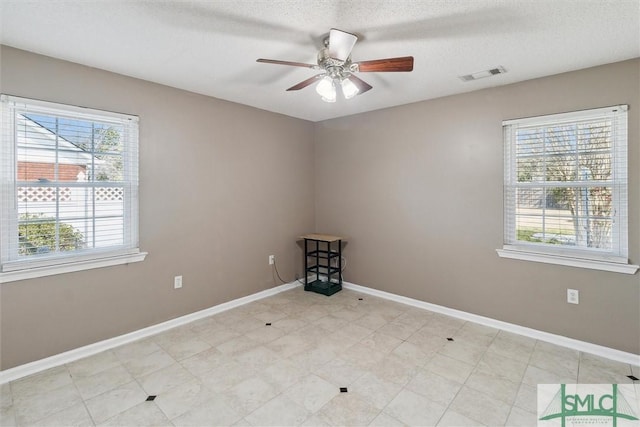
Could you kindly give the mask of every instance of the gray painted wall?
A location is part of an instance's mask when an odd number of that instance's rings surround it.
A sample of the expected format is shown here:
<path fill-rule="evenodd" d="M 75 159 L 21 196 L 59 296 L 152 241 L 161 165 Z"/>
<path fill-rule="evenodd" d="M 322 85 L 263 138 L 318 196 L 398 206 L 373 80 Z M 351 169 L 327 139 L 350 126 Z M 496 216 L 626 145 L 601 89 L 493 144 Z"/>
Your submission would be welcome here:
<path fill-rule="evenodd" d="M 344 253 L 348 261 L 345 279 L 357 284 L 629 352 L 640 353 L 640 275 L 629 275 L 499 258 L 494 249 L 503 247 L 503 161 L 502 120 L 629 103 L 629 211 L 630 217 L 629 252 L 632 263 L 640 264 L 640 119 L 640 59 L 593 68 L 324 122 L 316 125 L 316 231 L 350 236 Z M 580 290 L 580 305 L 566 304 L 566 288 Z"/>
<path fill-rule="evenodd" d="M 346 280 L 355 283 L 630 352 L 640 353 L 640 277 L 502 259 L 494 251 L 502 245 L 502 149 L 501 120 L 623 103 L 630 104 L 630 261 L 640 263 L 640 153 L 639 134 L 640 60 L 636 60 L 314 124 L 300 120 L 2 46 L 0 53 L 0 89 L 3 93 L 140 115 L 140 248 L 150 254 L 144 262 L 0 285 L 0 368 L 6 369 L 187 314 L 278 285 L 267 263 L 267 255 L 276 254 L 280 273 L 289 281 L 301 270 L 301 251 L 294 238 L 311 230 L 348 235 Z M 580 290 L 581 305 L 570 306 L 565 303 L 567 286 Z M 173 275 L 184 275 L 184 289 L 172 290 Z"/>
<path fill-rule="evenodd" d="M 279 270 L 285 280 L 292 280 L 301 269 L 301 253 L 295 237 L 314 230 L 313 165 L 313 124 L 300 120 L 10 48 L 1 49 L 0 89 L 3 93 L 132 114 L 140 115 L 140 248 L 150 254 L 144 262 L 8 283 L 0 285 L 1 335 L 1 368 L 5 369 L 145 327 L 278 285 L 267 262 L 268 255 L 275 254 Z M 184 288 L 173 290 L 173 276 L 183 274 Z"/>

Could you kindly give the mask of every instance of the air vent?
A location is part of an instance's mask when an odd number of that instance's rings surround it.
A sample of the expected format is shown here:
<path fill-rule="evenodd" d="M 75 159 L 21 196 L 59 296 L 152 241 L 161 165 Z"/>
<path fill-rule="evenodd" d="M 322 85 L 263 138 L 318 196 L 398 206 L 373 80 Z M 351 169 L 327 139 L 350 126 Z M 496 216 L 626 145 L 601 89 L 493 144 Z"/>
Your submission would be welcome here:
<path fill-rule="evenodd" d="M 466 75 L 459 76 L 460 79 L 465 82 L 476 80 L 500 74 L 506 73 L 506 68 L 499 66 L 494 68 L 487 70 L 474 73 Z"/>

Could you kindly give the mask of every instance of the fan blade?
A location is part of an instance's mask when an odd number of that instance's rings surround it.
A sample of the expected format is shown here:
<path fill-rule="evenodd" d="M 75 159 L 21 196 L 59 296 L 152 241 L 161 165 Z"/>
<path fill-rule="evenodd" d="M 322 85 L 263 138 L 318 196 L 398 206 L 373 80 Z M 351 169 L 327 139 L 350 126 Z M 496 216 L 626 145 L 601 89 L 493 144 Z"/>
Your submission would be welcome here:
<path fill-rule="evenodd" d="M 361 61 L 356 63 L 360 72 L 408 72 L 413 70 L 413 65 L 414 59 L 411 55 L 406 57 L 390 58 L 366 61 Z"/>
<path fill-rule="evenodd" d="M 287 91 L 299 90 L 304 88 L 310 85 L 320 78 L 324 76 L 326 74 L 322 73 L 324 74 L 319 74 L 303 81 L 287 89 Z"/>
<path fill-rule="evenodd" d="M 358 38 L 353 34 L 345 32 L 335 29 L 331 29 L 329 35 L 329 56 L 334 59 L 337 59 L 341 61 L 346 61 L 348 58 Z"/>
<path fill-rule="evenodd" d="M 297 62 L 286 61 L 267 59 L 260 58 L 255 61 L 257 62 L 275 64 L 293 66 L 309 68 L 313 69 L 319 67 L 316 65 Z"/>
<path fill-rule="evenodd" d="M 352 74 L 347 77 L 347 78 L 351 81 L 351 82 L 355 84 L 359 91 L 358 94 L 361 94 L 371 89 L 373 87 L 361 79 Z"/>

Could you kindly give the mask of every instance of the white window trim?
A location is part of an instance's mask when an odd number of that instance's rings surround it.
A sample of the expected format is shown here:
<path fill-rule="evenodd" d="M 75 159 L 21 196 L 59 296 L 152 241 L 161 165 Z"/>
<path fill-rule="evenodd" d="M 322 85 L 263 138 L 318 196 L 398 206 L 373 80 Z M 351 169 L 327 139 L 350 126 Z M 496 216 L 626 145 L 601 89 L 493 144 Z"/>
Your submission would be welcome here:
<path fill-rule="evenodd" d="M 628 232 L 628 206 L 624 206 L 625 212 L 624 222 L 616 224 L 621 229 L 620 236 L 620 243 L 623 248 L 623 256 L 614 256 L 608 252 L 600 254 L 596 251 L 565 248 L 552 248 L 539 245 L 515 244 L 504 244 L 502 249 L 495 249 L 499 257 L 513 259 L 590 269 L 634 275 L 640 269 L 638 265 L 630 264 L 626 257 Z M 550 122 L 557 123 L 568 122 L 593 116 L 597 117 L 617 109 L 626 113 L 628 109 L 627 104 L 609 107 L 600 108 L 584 111 L 578 111 L 547 116 Z M 531 124 L 538 124 L 546 118 L 543 116 L 503 121 L 503 127 L 514 124 L 524 125 Z M 507 139 L 505 134 L 505 183 L 513 172 L 512 166 L 508 163 L 513 160 L 510 155 L 511 145 L 506 143 Z M 512 221 L 508 217 L 509 213 L 505 203 L 505 242 L 508 233 L 514 232 L 511 228 Z M 625 192 L 627 191 L 627 179 L 626 168 L 617 171 L 625 181 Z M 616 119 L 623 121 L 623 129 L 627 130 L 627 114 Z M 614 148 L 616 153 L 627 149 L 627 145 L 621 146 L 615 143 Z M 619 193 L 616 203 L 620 203 L 619 198 L 627 199 L 625 194 L 621 198 Z"/>
<path fill-rule="evenodd" d="M 5 283 L 22 280 L 86 270 L 111 266 L 127 264 L 144 261 L 148 253 L 139 251 L 133 253 L 111 256 L 82 260 L 77 260 L 67 259 L 68 263 L 60 263 L 56 265 L 43 266 L 5 272 L 0 273 L 0 283 Z"/>
<path fill-rule="evenodd" d="M 608 261 L 602 261 L 593 259 L 579 258 L 568 256 L 554 255 L 547 253 L 536 252 L 528 249 L 526 250 L 517 249 L 506 244 L 502 249 L 496 249 L 496 251 L 501 258 L 513 259 L 527 261 L 551 264 L 605 271 L 634 275 L 640 267 L 640 266 L 631 264 Z"/>
<path fill-rule="evenodd" d="M 134 247 L 108 247 L 103 250 L 95 250 L 62 256 L 58 255 L 38 257 L 30 260 L 15 261 L 4 259 L 0 273 L 0 283 L 4 283 L 72 272 L 104 267 L 140 262 L 146 258 L 147 252 L 140 252 L 138 237 L 139 220 L 138 203 L 138 176 L 124 184 L 129 190 L 132 196 L 125 200 L 125 209 L 133 219 L 128 225 L 130 227 L 129 236 Z M 129 120 L 137 124 L 139 117 L 125 114 L 74 106 L 18 97 L 1 94 L 2 110 L 8 108 L 7 103 L 27 104 L 44 112 L 50 109 L 54 113 L 60 115 L 62 109 L 70 117 L 75 118 L 103 120 L 108 117 L 118 120 Z M 14 180 L 15 166 L 3 168 L 1 193 L 12 194 L 15 190 Z M 6 234 L 10 238 L 14 238 L 12 231 L 17 228 L 17 219 L 8 213 L 10 207 L 6 205 L 3 209 L 3 216 L 7 215 L 8 220 L 4 221 L 0 229 L 0 234 Z M 135 150 L 126 149 L 125 155 L 129 160 L 124 162 L 126 168 L 138 167 L 137 142 L 137 134 L 128 137 L 137 145 Z M 0 247 L 0 254 L 9 250 L 6 245 L 10 242 L 3 238 Z M 125 126 L 125 132 L 129 132 L 129 127 Z M 7 128 L 2 131 L 7 133 Z"/>

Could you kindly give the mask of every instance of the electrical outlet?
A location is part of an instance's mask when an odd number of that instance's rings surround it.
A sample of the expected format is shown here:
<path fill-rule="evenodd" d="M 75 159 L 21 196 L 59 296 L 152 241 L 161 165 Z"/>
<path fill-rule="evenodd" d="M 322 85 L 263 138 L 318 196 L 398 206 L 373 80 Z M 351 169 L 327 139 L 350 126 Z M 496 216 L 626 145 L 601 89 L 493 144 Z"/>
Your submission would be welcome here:
<path fill-rule="evenodd" d="M 269 265 L 273 265 L 275 262 L 275 255 L 269 255 L 268 260 Z"/>
<path fill-rule="evenodd" d="M 567 289 L 567 302 L 571 304 L 579 304 L 579 291 L 574 289 Z"/>
<path fill-rule="evenodd" d="M 182 288 L 182 277 L 181 275 L 179 276 L 175 276 L 174 279 L 174 289 L 177 289 Z"/>

